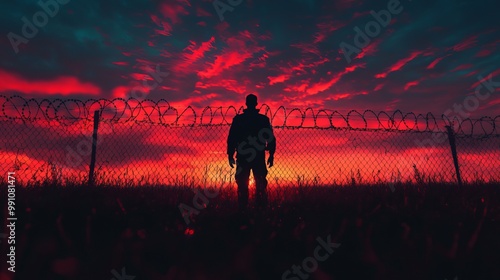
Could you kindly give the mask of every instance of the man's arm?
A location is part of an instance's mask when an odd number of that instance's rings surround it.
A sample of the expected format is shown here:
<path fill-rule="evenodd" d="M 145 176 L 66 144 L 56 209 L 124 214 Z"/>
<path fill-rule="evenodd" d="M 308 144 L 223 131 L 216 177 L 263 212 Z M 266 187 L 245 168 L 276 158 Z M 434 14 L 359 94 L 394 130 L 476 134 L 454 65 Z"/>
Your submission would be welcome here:
<path fill-rule="evenodd" d="M 272 126 L 269 119 L 267 119 L 267 123 L 266 125 L 269 130 L 270 134 L 268 139 L 266 149 L 269 150 L 269 156 L 268 163 L 269 167 L 272 167 L 274 163 L 274 156 L 276 148 L 276 138 L 273 132 Z"/>
<path fill-rule="evenodd" d="M 234 117 L 229 132 L 227 140 L 227 152 L 229 163 L 232 169 L 235 163 L 234 158 L 234 153 L 236 152 L 237 144 L 237 121 L 236 117 Z"/>

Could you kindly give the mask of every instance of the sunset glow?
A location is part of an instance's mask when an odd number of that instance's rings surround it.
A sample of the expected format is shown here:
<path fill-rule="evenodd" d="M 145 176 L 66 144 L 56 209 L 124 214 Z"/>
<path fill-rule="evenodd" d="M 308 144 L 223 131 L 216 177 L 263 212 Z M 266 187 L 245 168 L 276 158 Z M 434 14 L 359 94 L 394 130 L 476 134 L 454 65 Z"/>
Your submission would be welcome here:
<path fill-rule="evenodd" d="M 12 3 L 1 4 L 6 13 L 3 26 L 5 51 L 1 53 L 0 73 L 2 102 L 13 96 L 2 107 L 2 119 L 18 118 L 2 124 L 2 130 L 17 134 L 14 145 L 4 135 L 0 155 L 7 167 L 21 168 L 24 179 L 35 178 L 48 170 L 39 170 L 52 164 L 65 174 L 85 178 L 90 162 L 90 139 L 93 127 L 92 119 L 94 110 L 102 110 L 96 161 L 98 172 L 108 180 L 132 176 L 135 181 L 145 177 L 168 185 L 186 175 L 196 184 L 234 181 L 225 153 L 225 143 L 231 119 L 243 108 L 245 96 L 250 93 L 258 94 L 260 111 L 272 119 L 278 139 L 275 167 L 269 170 L 270 184 L 290 184 L 302 180 L 326 184 L 349 183 L 354 179 L 368 182 L 387 181 L 394 177 L 415 180 L 415 171 L 451 182 L 455 173 L 447 137 L 430 152 L 428 146 L 419 146 L 415 140 L 429 141 L 430 131 L 443 130 L 446 124 L 500 114 L 497 82 L 500 76 L 500 57 L 494 53 L 500 41 L 491 19 L 497 18 L 492 9 L 484 9 L 472 3 L 392 1 L 381 3 L 366 1 L 306 1 L 248 2 L 221 13 L 211 1 L 167 0 L 124 4 L 70 2 L 59 6 L 56 14 L 31 38 L 19 17 L 21 7 Z M 470 148 L 458 138 L 459 160 L 465 170 L 483 170 L 482 180 L 494 180 L 498 175 L 498 146 L 494 140 Z M 373 131 L 387 129 L 429 131 L 425 136 Z M 498 118 L 475 125 L 486 130 L 498 123 Z M 439 125 L 424 119 L 428 112 L 441 121 Z M 473 180 L 472 171 L 464 172 L 464 180 Z M 466 13 L 472 18 L 464 22 L 457 16 Z M 421 114 L 419 118 L 403 115 L 411 112 Z M 366 29 L 375 23 L 379 28 Z M 27 41 L 12 38 L 30 37 Z"/>

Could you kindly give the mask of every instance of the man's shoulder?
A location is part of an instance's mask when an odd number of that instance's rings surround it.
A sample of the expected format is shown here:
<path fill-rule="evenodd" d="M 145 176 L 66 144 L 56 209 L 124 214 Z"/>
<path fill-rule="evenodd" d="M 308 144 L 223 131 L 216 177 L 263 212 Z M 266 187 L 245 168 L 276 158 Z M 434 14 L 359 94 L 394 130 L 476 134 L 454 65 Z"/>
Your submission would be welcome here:
<path fill-rule="evenodd" d="M 254 113 L 242 112 L 244 113 L 237 114 L 237 115 L 233 117 L 233 121 L 238 120 L 248 119 L 252 120 L 263 121 L 268 121 L 270 120 L 269 117 L 263 114 L 259 113 Z"/>
<path fill-rule="evenodd" d="M 259 113 L 258 115 L 260 119 L 267 121 L 271 120 L 269 118 L 269 117 L 263 114 Z"/>
<path fill-rule="evenodd" d="M 232 120 L 233 125 L 235 123 L 241 123 L 242 119 L 244 118 L 243 114 L 238 114 L 234 116 Z"/>

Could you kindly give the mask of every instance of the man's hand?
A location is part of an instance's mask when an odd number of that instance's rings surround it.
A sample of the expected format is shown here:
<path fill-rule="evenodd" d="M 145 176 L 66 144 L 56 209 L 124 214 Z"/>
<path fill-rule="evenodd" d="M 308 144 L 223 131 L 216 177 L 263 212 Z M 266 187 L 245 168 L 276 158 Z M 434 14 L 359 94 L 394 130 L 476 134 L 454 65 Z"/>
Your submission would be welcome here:
<path fill-rule="evenodd" d="M 230 167 L 233 168 L 234 168 L 235 162 L 234 158 L 232 157 L 234 156 L 228 155 L 228 159 Z"/>
<path fill-rule="evenodd" d="M 274 155 L 270 155 L 268 159 L 267 163 L 269 167 L 272 167 L 274 163 Z"/>

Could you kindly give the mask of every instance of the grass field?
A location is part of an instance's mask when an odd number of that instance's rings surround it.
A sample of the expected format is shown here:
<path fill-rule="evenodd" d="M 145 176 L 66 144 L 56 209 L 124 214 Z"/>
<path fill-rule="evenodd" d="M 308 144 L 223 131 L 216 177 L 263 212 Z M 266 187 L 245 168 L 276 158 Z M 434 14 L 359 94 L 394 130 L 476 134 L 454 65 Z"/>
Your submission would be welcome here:
<path fill-rule="evenodd" d="M 235 189 L 227 187 L 219 189 L 217 194 L 201 202 L 202 207 L 197 210 L 193 203 L 196 192 L 189 188 L 169 187 L 89 187 L 84 185 L 23 187 L 16 187 L 16 279 L 271 279 L 500 279 L 500 184 L 494 183 L 459 186 L 447 184 L 396 184 L 392 190 L 388 185 L 359 185 L 340 187 L 295 186 L 269 189 L 270 207 L 260 211 L 251 207 L 247 214 L 238 214 Z M 316 266 L 303 260 L 313 257 L 319 244 L 318 238 L 340 245 L 323 260 L 316 260 Z M 199 211 L 190 216 L 188 226 L 179 209 L 181 203 Z M 1 280 L 13 276 L 2 265 Z M 1 242 L 2 257 L 7 250 L 7 242 Z M 6 192 L 1 191 L 1 201 L 7 201 Z M 4 209 L 3 220 L 8 215 Z"/>

